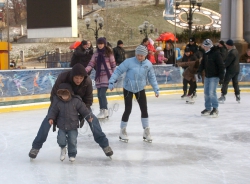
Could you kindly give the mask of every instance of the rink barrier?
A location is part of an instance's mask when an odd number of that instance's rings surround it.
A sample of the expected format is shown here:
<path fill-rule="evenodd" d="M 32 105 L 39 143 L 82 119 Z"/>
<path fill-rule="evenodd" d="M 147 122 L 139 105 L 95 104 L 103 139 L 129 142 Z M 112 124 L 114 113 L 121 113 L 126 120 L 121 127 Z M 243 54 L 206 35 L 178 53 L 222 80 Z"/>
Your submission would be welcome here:
<path fill-rule="evenodd" d="M 54 83 L 57 77 L 61 72 L 69 70 L 69 68 L 52 68 L 48 69 L 36 69 L 14 70 L 0 70 L 0 113 L 5 112 L 39 109 L 42 108 L 48 108 L 49 104 L 50 104 L 49 99 L 51 90 Z M 154 65 L 157 81 L 159 85 L 160 90 L 160 94 L 179 94 L 183 93 L 182 88 L 182 75 L 183 69 L 180 67 L 174 67 L 171 65 Z M 249 92 L 250 82 L 250 64 L 240 64 L 239 84 L 240 86 L 241 92 Z M 108 89 L 107 94 L 109 100 L 119 100 L 123 99 L 123 90 L 122 85 L 123 77 L 121 77 L 116 84 L 115 88 L 112 92 Z M 98 102 L 96 96 L 97 93 L 94 80 L 95 74 L 94 69 L 91 73 L 90 77 L 92 80 L 93 85 L 94 103 Z M 145 88 L 147 95 L 154 95 L 154 94 L 150 85 Z M 198 91 L 203 91 L 203 85 L 199 79 L 198 82 Z M 220 94 L 220 86 L 218 86 L 218 91 Z M 233 92 L 230 88 L 228 92 Z M 231 83 L 228 87 L 232 87 Z"/>

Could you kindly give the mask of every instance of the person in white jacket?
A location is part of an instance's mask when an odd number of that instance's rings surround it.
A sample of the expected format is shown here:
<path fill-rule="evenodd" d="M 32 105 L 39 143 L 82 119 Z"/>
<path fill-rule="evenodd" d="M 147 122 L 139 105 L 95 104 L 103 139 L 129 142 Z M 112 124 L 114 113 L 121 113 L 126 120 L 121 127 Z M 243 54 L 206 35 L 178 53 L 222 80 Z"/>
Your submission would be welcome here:
<path fill-rule="evenodd" d="M 139 45 L 135 50 L 135 57 L 129 58 L 123 62 L 117 67 L 109 80 L 109 88 L 112 92 L 115 83 L 122 74 L 126 72 L 125 78 L 123 82 L 123 91 L 125 106 L 125 110 L 123 114 L 120 126 L 121 129 L 119 138 L 123 141 L 128 142 L 128 137 L 126 131 L 127 126 L 129 117 L 132 109 L 132 103 L 133 95 L 135 95 L 136 99 L 139 104 L 141 112 L 141 119 L 143 130 L 144 128 L 143 134 L 143 138 L 145 141 L 152 142 L 152 139 L 150 133 L 148 116 L 147 103 L 146 95 L 144 87 L 145 87 L 148 80 L 153 88 L 156 97 L 160 96 L 159 95 L 159 90 L 155 74 L 152 63 L 146 58 L 148 52 L 146 46 Z"/>

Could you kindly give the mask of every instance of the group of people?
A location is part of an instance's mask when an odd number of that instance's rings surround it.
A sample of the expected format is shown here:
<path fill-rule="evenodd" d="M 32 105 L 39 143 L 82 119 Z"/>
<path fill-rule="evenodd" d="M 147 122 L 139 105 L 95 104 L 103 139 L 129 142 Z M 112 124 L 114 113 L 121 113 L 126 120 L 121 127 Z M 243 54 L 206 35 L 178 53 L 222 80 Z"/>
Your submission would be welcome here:
<path fill-rule="evenodd" d="M 51 126 L 59 128 L 57 139 L 58 144 L 61 148 L 60 160 L 64 161 L 68 145 L 68 154 L 70 162 L 74 162 L 77 152 L 77 142 L 78 128 L 82 127 L 85 120 L 87 121 L 93 134 L 94 139 L 103 150 L 106 156 L 112 157 L 113 151 L 109 145 L 109 141 L 100 126 L 99 119 L 108 117 L 107 103 L 106 93 L 107 89 L 113 90 L 116 82 L 120 75 L 126 73 L 123 87 L 123 91 L 125 102 L 125 108 L 120 125 L 121 129 L 119 136 L 121 140 L 128 140 L 126 129 L 132 108 L 132 97 L 135 95 L 141 109 L 141 121 L 143 129 L 143 137 L 148 143 L 152 141 L 150 134 L 146 95 L 144 88 L 149 80 L 155 92 L 155 96 L 159 97 L 159 90 L 154 70 L 150 61 L 146 59 L 148 52 L 146 47 L 139 45 L 135 50 L 135 57 L 123 60 L 116 68 L 115 52 L 121 52 L 114 48 L 114 53 L 108 45 L 105 38 L 102 37 L 97 39 L 97 47 L 94 53 L 88 45 L 87 41 L 83 40 L 81 45 L 76 49 L 71 62 L 72 70 L 61 73 L 56 80 L 51 92 L 51 104 L 45 117 L 32 144 L 32 148 L 29 153 L 30 159 L 35 159 L 47 137 Z M 93 91 L 92 82 L 88 74 L 94 67 L 96 71 L 95 79 L 100 109 L 100 112 L 96 117 L 91 110 L 91 106 L 93 102 Z M 120 40 L 118 44 L 123 44 Z M 90 58 L 89 62 L 86 58 Z M 89 57 L 90 53 L 93 56 Z"/>
<path fill-rule="evenodd" d="M 146 38 L 143 41 L 135 50 L 135 57 L 125 59 L 125 52 L 123 48 L 123 42 L 119 40 L 116 48 L 112 49 L 107 43 L 106 38 L 102 37 L 97 39 L 97 46 L 95 51 L 88 41 L 83 40 L 80 46 L 75 51 L 71 62 L 72 70 L 61 73 L 56 80 L 51 92 L 51 104 L 46 115 L 32 144 L 32 148 L 29 153 L 30 158 L 36 158 L 39 151 L 46 140 L 51 126 L 59 128 L 57 141 L 61 149 L 60 160 L 64 161 L 66 154 L 66 146 L 68 146 L 68 155 L 71 162 L 75 161 L 78 129 L 82 127 L 85 120 L 87 121 L 93 134 L 94 139 L 99 145 L 107 156 L 111 157 L 113 153 L 108 140 L 100 125 L 99 120 L 100 119 L 109 117 L 108 104 L 106 93 L 108 89 L 112 91 L 116 86 L 117 81 L 123 73 L 126 73 L 123 82 L 123 93 L 125 109 L 121 119 L 119 139 L 126 142 L 129 140 L 126 129 L 132 109 L 132 101 L 134 94 L 140 107 L 141 113 L 141 120 L 143 131 L 143 139 L 148 142 L 153 142 L 150 133 L 145 87 L 148 81 L 151 85 L 155 93 L 155 97 L 159 97 L 159 90 L 151 58 L 155 57 L 149 55 L 153 53 L 148 46 L 150 39 Z M 204 40 L 200 49 L 195 43 L 192 37 L 185 49 L 182 61 L 177 63 L 177 66 L 183 67 L 183 96 L 191 103 L 196 94 L 196 73 L 200 79 L 203 75 L 205 108 L 200 115 L 209 115 L 212 117 L 218 117 L 218 103 L 223 100 L 225 101 L 229 81 L 232 79 L 235 92 L 236 100 L 240 102 L 240 92 L 238 83 L 239 65 L 239 59 L 238 52 L 234 45 L 233 41 L 229 39 L 225 44 L 221 40 L 218 46 L 214 46 L 213 42 L 209 39 Z M 96 70 L 95 81 L 100 110 L 100 112 L 96 117 L 91 110 L 91 106 L 93 102 L 93 91 L 92 82 L 89 75 L 93 67 Z M 223 86 L 221 87 L 222 95 L 218 100 L 216 90 L 218 83 Z M 164 62 L 170 60 L 171 51 L 166 53 L 162 57 Z M 191 85 L 190 86 L 187 94 L 187 84 Z M 156 50 L 162 52 L 158 46 Z"/>

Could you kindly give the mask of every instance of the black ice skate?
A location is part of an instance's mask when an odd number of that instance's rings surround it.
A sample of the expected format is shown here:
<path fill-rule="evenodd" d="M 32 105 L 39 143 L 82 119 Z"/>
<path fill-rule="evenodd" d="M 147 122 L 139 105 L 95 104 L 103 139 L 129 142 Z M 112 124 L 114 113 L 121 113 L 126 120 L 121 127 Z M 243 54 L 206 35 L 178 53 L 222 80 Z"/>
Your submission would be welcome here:
<path fill-rule="evenodd" d="M 222 97 L 218 98 L 218 102 L 224 104 L 224 103 L 226 99 L 225 95 L 221 94 L 221 96 Z"/>
<path fill-rule="evenodd" d="M 218 117 L 218 113 L 219 113 L 217 109 L 216 108 L 212 108 L 214 109 L 210 112 L 210 117 Z"/>
<path fill-rule="evenodd" d="M 184 91 L 184 93 L 181 97 L 181 99 L 186 99 L 184 98 L 188 95 L 186 95 L 186 91 Z"/>
<path fill-rule="evenodd" d="M 32 148 L 29 153 L 29 156 L 31 160 L 32 160 L 36 158 L 39 151 L 40 150 L 36 149 Z"/>
<path fill-rule="evenodd" d="M 206 116 L 210 115 L 210 113 L 211 111 L 206 109 L 201 112 L 201 116 Z"/>
<path fill-rule="evenodd" d="M 240 95 L 238 95 L 240 94 L 236 95 L 236 100 L 239 104 L 240 102 Z"/>
<path fill-rule="evenodd" d="M 111 160 L 113 158 L 111 157 L 113 154 L 113 152 L 110 146 L 106 146 L 108 147 L 103 148 L 103 150 L 106 155 L 106 156 L 110 157 Z"/>
<path fill-rule="evenodd" d="M 150 134 L 150 130 L 147 126 L 144 130 L 143 135 L 143 140 L 146 142 L 152 143 L 152 139 Z"/>
<path fill-rule="evenodd" d="M 129 140 L 127 135 L 126 128 L 122 128 L 120 131 L 120 133 L 119 137 L 120 141 L 128 143 L 128 139 Z"/>

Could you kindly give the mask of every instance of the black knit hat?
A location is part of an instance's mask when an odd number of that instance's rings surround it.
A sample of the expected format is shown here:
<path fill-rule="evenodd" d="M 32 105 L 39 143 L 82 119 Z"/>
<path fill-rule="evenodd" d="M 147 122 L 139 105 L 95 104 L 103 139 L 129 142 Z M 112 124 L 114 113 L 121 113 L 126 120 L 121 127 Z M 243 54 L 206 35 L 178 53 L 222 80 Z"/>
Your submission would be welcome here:
<path fill-rule="evenodd" d="M 222 45 L 224 45 L 224 41 L 222 40 L 221 40 L 218 42 Z"/>
<path fill-rule="evenodd" d="M 229 39 L 228 41 L 227 39 L 226 45 L 231 46 L 235 45 L 234 44 L 233 40 Z"/>
<path fill-rule="evenodd" d="M 118 40 L 117 42 L 117 46 L 123 44 L 122 40 Z"/>
<path fill-rule="evenodd" d="M 82 64 L 78 63 L 76 64 L 72 67 L 71 74 L 72 77 L 77 76 L 81 76 L 85 77 L 88 76 L 84 66 Z"/>
<path fill-rule="evenodd" d="M 185 52 L 190 52 L 190 48 L 188 47 L 186 47 L 184 51 Z"/>
<path fill-rule="evenodd" d="M 81 45 L 84 46 L 82 45 L 87 45 L 88 44 L 86 40 L 82 40 Z"/>

